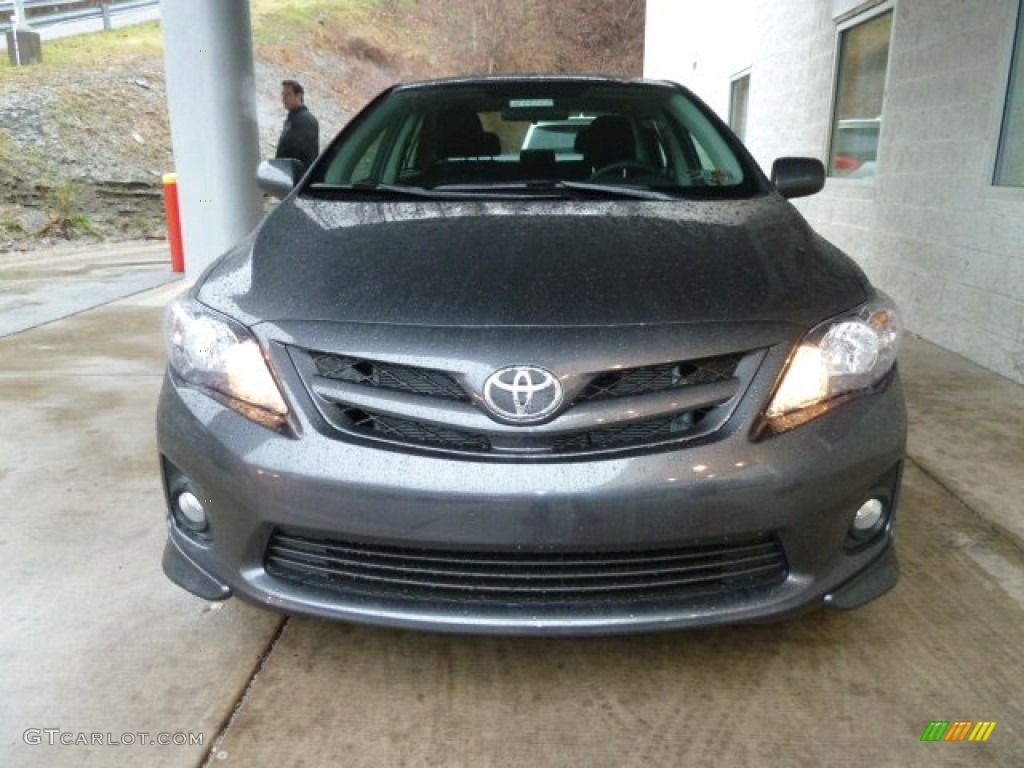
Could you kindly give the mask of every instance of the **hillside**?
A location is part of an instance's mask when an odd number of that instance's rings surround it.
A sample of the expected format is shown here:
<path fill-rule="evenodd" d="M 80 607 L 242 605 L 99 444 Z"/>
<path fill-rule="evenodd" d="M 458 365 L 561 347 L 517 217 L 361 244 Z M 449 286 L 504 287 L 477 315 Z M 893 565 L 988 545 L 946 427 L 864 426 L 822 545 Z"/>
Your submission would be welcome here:
<path fill-rule="evenodd" d="M 643 0 L 252 0 L 260 144 L 264 155 L 272 154 L 284 113 L 279 101 L 280 80 L 294 77 L 305 84 L 308 103 L 321 122 L 322 137 L 327 140 L 371 97 L 394 82 L 460 74 L 496 72 L 581 71 L 639 76 L 643 65 Z M 165 236 L 160 176 L 174 168 L 166 106 L 161 29 L 157 23 L 44 43 L 44 64 L 17 69 L 0 62 L 0 250 L 23 250 L 50 244 L 57 239 L 121 239 Z"/>

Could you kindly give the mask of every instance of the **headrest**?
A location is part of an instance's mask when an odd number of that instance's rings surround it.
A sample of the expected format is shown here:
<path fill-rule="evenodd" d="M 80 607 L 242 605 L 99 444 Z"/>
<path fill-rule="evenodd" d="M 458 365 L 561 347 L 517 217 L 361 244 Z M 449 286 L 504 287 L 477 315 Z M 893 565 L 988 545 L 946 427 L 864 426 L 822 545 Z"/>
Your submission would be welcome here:
<path fill-rule="evenodd" d="M 474 157 L 483 154 L 485 140 L 481 122 L 477 114 L 468 108 L 460 107 L 450 107 L 438 113 L 436 123 L 438 156 L 442 158 L 459 157 Z"/>
<path fill-rule="evenodd" d="M 595 168 L 624 160 L 635 159 L 636 155 L 635 141 L 629 120 L 619 115 L 603 115 L 598 117 L 585 129 L 579 133 L 574 144 L 576 151 L 581 153 Z"/>

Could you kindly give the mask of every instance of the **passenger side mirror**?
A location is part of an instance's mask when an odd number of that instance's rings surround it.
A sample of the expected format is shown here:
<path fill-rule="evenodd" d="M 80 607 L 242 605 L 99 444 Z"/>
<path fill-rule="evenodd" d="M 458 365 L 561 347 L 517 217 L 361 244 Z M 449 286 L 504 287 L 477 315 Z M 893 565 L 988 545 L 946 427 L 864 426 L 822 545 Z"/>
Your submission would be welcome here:
<path fill-rule="evenodd" d="M 782 196 L 788 198 L 796 198 L 815 194 L 823 189 L 825 182 L 825 170 L 822 162 L 814 158 L 796 157 L 782 157 L 774 161 L 771 172 L 771 182 Z"/>
<path fill-rule="evenodd" d="M 257 170 L 257 184 L 262 191 L 273 197 L 280 199 L 287 196 L 304 173 L 306 167 L 300 160 L 290 159 L 272 159 L 261 162 Z"/>

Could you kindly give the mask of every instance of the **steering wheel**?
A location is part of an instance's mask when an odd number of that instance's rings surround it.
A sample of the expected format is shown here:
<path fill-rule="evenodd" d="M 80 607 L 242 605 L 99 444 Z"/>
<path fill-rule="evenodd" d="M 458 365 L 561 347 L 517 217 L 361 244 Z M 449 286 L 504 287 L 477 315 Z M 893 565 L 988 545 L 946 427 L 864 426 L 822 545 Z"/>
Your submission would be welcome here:
<path fill-rule="evenodd" d="M 618 174 L 620 178 L 627 178 L 634 175 L 638 176 L 643 175 L 658 175 L 658 169 L 646 163 L 636 160 L 625 160 L 606 165 L 598 169 L 589 177 L 588 181 L 592 182 L 597 181 L 603 178 Z"/>

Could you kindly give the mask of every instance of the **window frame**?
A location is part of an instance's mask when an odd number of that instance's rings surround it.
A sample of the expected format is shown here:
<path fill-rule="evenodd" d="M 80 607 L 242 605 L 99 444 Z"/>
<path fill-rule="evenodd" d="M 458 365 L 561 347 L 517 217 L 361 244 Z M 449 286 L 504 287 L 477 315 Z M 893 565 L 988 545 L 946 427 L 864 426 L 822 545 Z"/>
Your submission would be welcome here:
<path fill-rule="evenodd" d="M 884 123 L 892 60 L 893 44 L 896 34 L 897 15 L 895 11 L 896 0 L 885 0 L 883 2 L 866 3 L 843 15 L 836 23 L 835 35 L 833 47 L 832 89 L 830 103 L 830 114 L 824 146 L 826 177 L 828 183 L 838 182 L 842 184 L 873 185 L 878 177 L 877 172 L 869 177 L 853 178 L 835 175 L 832 171 L 832 152 L 837 130 L 840 87 L 840 78 L 843 35 L 850 30 L 872 21 L 885 14 L 892 13 L 887 61 L 883 85 L 881 118 L 879 128 L 879 138 L 876 150 L 876 164 L 881 153 L 881 127 Z"/>
<path fill-rule="evenodd" d="M 1000 111 L 998 121 L 1000 128 L 996 139 L 992 161 L 992 171 L 988 182 L 992 188 L 1000 190 L 1016 190 L 1024 192 L 1024 178 L 1017 184 L 1001 182 L 999 178 L 1004 157 L 1004 149 L 1009 142 L 1008 131 L 1011 113 L 1010 108 L 1015 86 L 1017 90 L 1016 96 L 1024 102 L 1024 0 L 1019 0 L 1016 12 L 1016 22 L 1010 35 L 1009 54 L 1006 64 L 1006 82 L 999 105 Z M 1019 126 L 1016 138 L 1024 141 L 1024 126 Z M 1019 107 L 1024 112 L 1024 103 Z"/>
<path fill-rule="evenodd" d="M 746 143 L 747 138 L 746 134 L 749 123 L 749 113 L 752 78 L 752 67 L 747 68 L 736 73 L 730 78 L 729 89 L 729 111 L 727 123 L 740 140 Z M 743 119 L 742 132 L 735 127 L 734 122 L 736 115 L 736 104 L 737 84 L 746 79 L 745 101 L 743 108 Z"/>
<path fill-rule="evenodd" d="M 707 188 L 706 200 L 753 197 L 768 192 L 767 182 L 751 156 L 722 120 L 690 91 L 673 83 L 622 82 L 604 78 L 522 78 L 436 81 L 389 88 L 357 114 L 333 140 L 298 188 L 298 193 L 324 194 L 332 184 L 341 187 L 361 181 L 417 186 L 408 163 L 411 156 L 418 170 L 424 147 L 433 148 L 432 138 L 422 141 L 426 131 L 435 129 L 433 116 L 410 128 L 416 114 L 435 115 L 440 106 L 456 103 L 474 109 L 500 107 L 520 93 L 533 94 L 540 91 L 565 100 L 568 112 L 621 114 L 636 128 L 642 120 L 660 120 L 665 124 L 657 136 L 663 142 L 656 151 L 669 183 L 660 187 L 685 190 Z M 494 172 L 494 180 L 483 175 L 473 180 L 477 184 L 519 180 L 515 173 L 507 178 L 495 164 L 509 162 L 498 156 L 472 166 L 472 171 Z M 351 179 L 355 169 L 363 164 L 373 166 L 373 178 Z M 699 143 L 713 162 L 710 168 L 699 162 L 695 143 Z M 373 160 L 362 158 L 368 151 L 374 155 Z M 521 120 L 532 120 L 527 112 Z M 692 156 L 681 162 L 683 154 Z"/>

